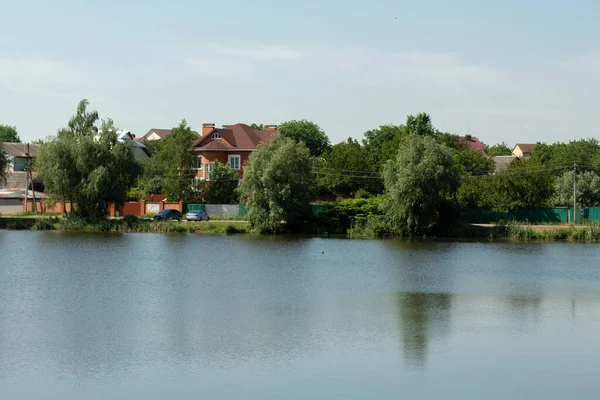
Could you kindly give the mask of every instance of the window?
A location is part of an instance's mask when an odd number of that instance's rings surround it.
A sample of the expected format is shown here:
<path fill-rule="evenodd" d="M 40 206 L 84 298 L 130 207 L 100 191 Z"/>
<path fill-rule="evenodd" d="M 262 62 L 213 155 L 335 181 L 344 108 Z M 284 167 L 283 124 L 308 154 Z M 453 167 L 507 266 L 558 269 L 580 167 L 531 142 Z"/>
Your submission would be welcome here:
<path fill-rule="evenodd" d="M 229 155 L 228 158 L 228 162 L 232 169 L 235 170 L 240 170 L 241 168 L 241 156 L 239 155 Z"/>
<path fill-rule="evenodd" d="M 203 162 L 202 156 L 198 156 L 194 159 L 193 163 L 192 168 L 198 170 L 202 170 L 203 166 L 202 160 Z"/>
<path fill-rule="evenodd" d="M 205 167 L 206 181 L 210 181 L 211 164 L 207 163 L 206 162 Z"/>
<path fill-rule="evenodd" d="M 212 139 L 216 140 L 220 140 L 221 138 L 221 136 L 219 132 L 214 132 L 211 137 L 212 137 Z"/>

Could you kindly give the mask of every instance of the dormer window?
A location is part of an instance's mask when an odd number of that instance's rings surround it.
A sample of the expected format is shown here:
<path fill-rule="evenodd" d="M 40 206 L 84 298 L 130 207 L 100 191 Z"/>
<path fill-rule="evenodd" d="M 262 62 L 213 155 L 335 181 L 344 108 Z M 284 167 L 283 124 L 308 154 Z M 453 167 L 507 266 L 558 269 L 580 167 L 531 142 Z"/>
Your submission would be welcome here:
<path fill-rule="evenodd" d="M 214 132 L 211 137 L 212 137 L 213 140 L 220 140 L 221 138 L 221 136 L 219 132 Z"/>

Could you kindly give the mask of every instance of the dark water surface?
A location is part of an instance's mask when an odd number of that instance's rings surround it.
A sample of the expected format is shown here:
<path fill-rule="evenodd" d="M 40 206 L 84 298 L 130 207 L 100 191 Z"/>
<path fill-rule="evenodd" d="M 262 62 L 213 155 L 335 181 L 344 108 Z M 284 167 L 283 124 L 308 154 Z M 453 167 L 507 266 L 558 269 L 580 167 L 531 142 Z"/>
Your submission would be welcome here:
<path fill-rule="evenodd" d="M 318 398 L 357 399 L 600 399 L 600 246 L 563 243 L 535 244 L 380 241 L 147 234 L 107 235 L 0 231 L 0 399 L 295 399 Z"/>

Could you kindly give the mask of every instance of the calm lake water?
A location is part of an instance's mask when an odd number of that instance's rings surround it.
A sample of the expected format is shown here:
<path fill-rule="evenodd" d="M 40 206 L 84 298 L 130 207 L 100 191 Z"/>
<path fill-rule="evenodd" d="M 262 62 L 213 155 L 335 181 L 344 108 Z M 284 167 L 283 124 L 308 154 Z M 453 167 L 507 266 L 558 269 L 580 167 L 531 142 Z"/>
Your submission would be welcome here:
<path fill-rule="evenodd" d="M 192 235 L 136 234 L 114 235 L 0 231 L 0 399 L 305 399 L 310 398 L 365 399 L 600 399 L 600 246 L 564 243 L 538 244 L 377 241 L 307 238 L 216 237 Z"/>

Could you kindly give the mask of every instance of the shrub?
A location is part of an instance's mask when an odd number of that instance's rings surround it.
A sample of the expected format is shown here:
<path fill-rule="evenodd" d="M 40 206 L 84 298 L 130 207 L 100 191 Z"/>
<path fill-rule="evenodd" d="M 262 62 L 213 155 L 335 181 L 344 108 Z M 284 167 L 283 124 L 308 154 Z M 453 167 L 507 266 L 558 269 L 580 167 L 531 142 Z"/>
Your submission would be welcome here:
<path fill-rule="evenodd" d="M 52 230 L 56 229 L 55 225 L 53 224 L 59 219 L 47 218 L 41 218 L 37 220 L 36 221 L 31 228 L 31 229 L 36 230 Z"/>

